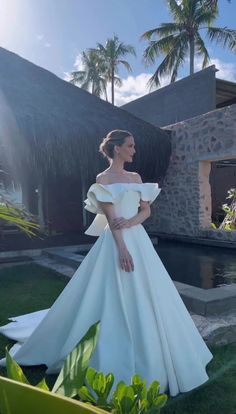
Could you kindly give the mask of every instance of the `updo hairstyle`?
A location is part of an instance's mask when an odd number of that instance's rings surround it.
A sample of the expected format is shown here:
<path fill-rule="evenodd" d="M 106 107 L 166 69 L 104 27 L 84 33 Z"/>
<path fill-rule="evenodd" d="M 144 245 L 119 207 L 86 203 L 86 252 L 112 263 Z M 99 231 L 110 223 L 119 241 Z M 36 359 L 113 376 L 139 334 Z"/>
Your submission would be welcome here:
<path fill-rule="evenodd" d="M 132 135 L 129 131 L 116 129 L 118 130 L 113 130 L 109 132 L 105 138 L 104 137 L 99 147 L 99 152 L 103 154 L 105 158 L 112 159 L 114 158 L 114 147 L 117 146 L 121 146 L 125 141 L 125 140 L 128 136 L 132 136 Z"/>

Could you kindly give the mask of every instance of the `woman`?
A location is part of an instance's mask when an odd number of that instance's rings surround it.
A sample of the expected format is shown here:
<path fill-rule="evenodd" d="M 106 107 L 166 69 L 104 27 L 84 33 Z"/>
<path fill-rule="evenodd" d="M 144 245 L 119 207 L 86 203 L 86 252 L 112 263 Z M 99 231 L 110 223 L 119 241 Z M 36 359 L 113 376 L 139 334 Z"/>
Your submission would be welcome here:
<path fill-rule="evenodd" d="M 150 240 L 141 224 L 150 216 L 150 203 L 156 198 L 160 191 L 158 184 L 147 183 L 143 184 L 139 175 L 124 170 L 124 162 L 132 162 L 135 151 L 135 141 L 130 131 L 116 130 L 110 132 L 100 145 L 100 150 L 108 159 L 110 164 L 108 168 L 97 176 L 96 183 L 90 187 L 85 209 L 98 214 L 86 234 L 100 236 L 64 290 L 49 311 L 42 311 L 16 318 L 16 322 L 11 323 L 1 328 L 0 332 L 23 343 L 15 345 L 11 351 L 17 361 L 23 365 L 46 364 L 51 373 L 59 370 L 65 358 L 92 324 L 101 319 L 101 329 L 98 344 L 90 365 L 106 373 L 113 372 L 116 382 L 122 380 L 129 382 L 133 374 L 137 373 L 149 383 L 155 379 L 160 382 L 160 392 L 167 391 L 173 396 L 190 390 L 207 381 L 205 366 L 212 359 L 212 355 L 201 337 L 166 270 L 155 251 Z"/>

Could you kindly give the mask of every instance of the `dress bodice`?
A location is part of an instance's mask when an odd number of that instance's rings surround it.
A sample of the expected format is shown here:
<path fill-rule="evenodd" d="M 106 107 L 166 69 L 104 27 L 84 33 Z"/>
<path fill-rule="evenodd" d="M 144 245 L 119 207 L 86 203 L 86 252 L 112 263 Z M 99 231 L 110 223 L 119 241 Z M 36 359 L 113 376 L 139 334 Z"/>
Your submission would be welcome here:
<path fill-rule="evenodd" d="M 105 216 L 99 205 L 99 202 L 105 202 L 114 204 L 114 209 L 117 216 L 121 216 L 128 219 L 137 214 L 140 204 L 140 200 L 152 203 L 161 191 L 157 183 L 116 183 L 104 185 L 96 183 L 89 188 L 85 202 L 85 209 L 97 215 L 91 226 L 87 229 L 86 234 L 98 236 L 107 224 L 107 221 Z"/>

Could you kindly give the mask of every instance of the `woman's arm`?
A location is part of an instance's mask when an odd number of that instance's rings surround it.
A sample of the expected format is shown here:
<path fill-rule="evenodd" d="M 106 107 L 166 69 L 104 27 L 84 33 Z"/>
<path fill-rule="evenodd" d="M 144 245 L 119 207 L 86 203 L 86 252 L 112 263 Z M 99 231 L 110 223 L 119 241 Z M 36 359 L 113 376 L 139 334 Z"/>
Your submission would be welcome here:
<path fill-rule="evenodd" d="M 106 217 L 118 249 L 120 266 L 124 271 L 129 272 L 133 271 L 134 269 L 134 265 L 132 257 L 129 252 L 127 248 L 122 235 L 122 231 L 121 229 L 117 229 L 112 226 L 113 221 L 116 219 L 113 206 L 112 203 L 103 202 L 99 202 L 99 205 Z"/>
<path fill-rule="evenodd" d="M 138 213 L 134 216 L 129 219 L 126 219 L 122 217 L 112 219 L 111 226 L 115 229 L 119 229 L 132 227 L 132 226 L 143 223 L 150 215 L 151 211 L 149 202 L 145 202 L 141 200 L 140 203 L 140 208 Z"/>

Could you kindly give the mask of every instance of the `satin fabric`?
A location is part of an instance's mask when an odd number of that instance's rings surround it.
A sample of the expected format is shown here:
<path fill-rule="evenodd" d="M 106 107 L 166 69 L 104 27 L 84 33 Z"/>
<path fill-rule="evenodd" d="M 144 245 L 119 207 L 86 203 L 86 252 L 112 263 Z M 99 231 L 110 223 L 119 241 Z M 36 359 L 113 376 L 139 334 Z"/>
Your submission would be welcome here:
<path fill-rule="evenodd" d="M 142 376 L 149 384 L 154 380 L 159 380 L 161 392 L 168 391 L 170 395 L 174 396 L 181 392 L 185 392 L 197 387 L 206 382 L 208 378 L 205 367 L 213 357 L 197 329 L 179 294 L 153 246 L 143 226 L 138 225 L 122 230 L 124 240 L 134 262 L 134 271 L 129 273 L 122 271 L 119 265 L 117 248 L 110 229 L 99 206 L 99 202 L 108 202 L 113 204 L 117 216 L 130 218 L 137 213 L 141 200 L 153 202 L 160 190 L 157 184 L 116 183 L 108 185 L 93 184 L 88 191 L 88 197 L 85 203 L 88 210 L 98 215 L 88 230 L 89 234 L 100 235 L 98 239 L 50 310 L 45 310 L 14 318 L 14 321 L 0 328 L 1 333 L 14 339 L 19 342 L 11 349 L 11 353 L 18 362 L 23 365 L 46 364 L 50 373 L 58 372 L 66 356 L 75 346 L 90 326 L 97 321 L 101 320 L 101 329 L 97 347 L 90 365 L 106 373 L 113 372 L 116 383 L 121 380 L 130 383 L 131 376 L 136 373 Z"/>

